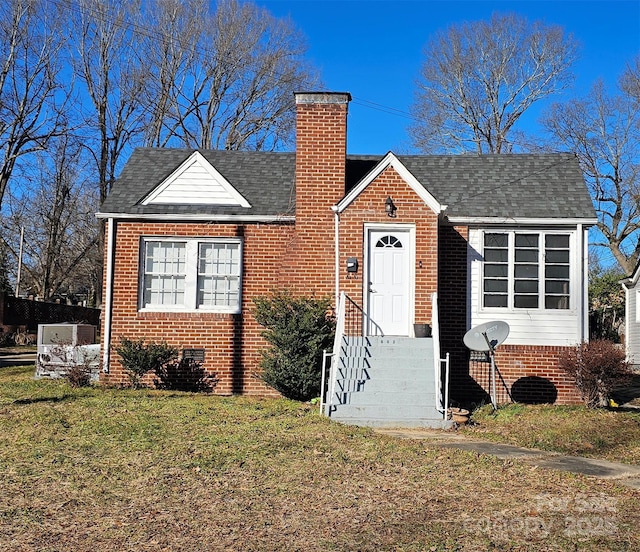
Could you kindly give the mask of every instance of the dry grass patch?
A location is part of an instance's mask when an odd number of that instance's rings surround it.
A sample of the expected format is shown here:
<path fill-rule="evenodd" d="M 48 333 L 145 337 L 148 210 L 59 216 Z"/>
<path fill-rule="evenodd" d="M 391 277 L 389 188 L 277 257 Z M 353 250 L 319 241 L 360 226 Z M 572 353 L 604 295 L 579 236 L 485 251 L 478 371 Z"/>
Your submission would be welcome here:
<path fill-rule="evenodd" d="M 429 446 L 419 440 L 401 440 L 329 422 L 308 405 L 289 401 L 222 397 L 144 390 L 72 389 L 62 382 L 31 381 L 31 370 L 1 370 L 0 383 L 0 549 L 10 551 L 84 551 L 327 550 L 462 551 L 493 550 L 636 550 L 640 546 L 638 502 L 639 493 L 605 482 L 530 467 L 472 453 Z"/>
<path fill-rule="evenodd" d="M 591 409 L 581 406 L 524 405 L 513 404 L 499 408 L 495 413 L 491 406 L 486 406 L 474 412 L 472 418 L 474 424 L 464 429 L 465 433 L 470 433 L 489 439 L 516 445 L 583 456 L 600 458 L 614 461 L 640 465 L 640 412 L 615 409 Z"/>

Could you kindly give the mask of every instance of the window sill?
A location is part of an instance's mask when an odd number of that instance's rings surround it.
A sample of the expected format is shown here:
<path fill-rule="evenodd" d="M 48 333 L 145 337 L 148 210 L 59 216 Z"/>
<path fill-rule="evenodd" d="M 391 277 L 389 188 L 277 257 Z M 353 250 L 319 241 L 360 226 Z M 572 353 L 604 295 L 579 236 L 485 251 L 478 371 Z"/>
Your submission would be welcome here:
<path fill-rule="evenodd" d="M 138 319 L 151 319 L 155 320 L 162 319 L 220 319 L 232 317 L 235 317 L 242 314 L 241 311 L 224 311 L 202 310 L 188 310 L 184 309 L 178 310 L 142 309 L 138 311 Z"/>

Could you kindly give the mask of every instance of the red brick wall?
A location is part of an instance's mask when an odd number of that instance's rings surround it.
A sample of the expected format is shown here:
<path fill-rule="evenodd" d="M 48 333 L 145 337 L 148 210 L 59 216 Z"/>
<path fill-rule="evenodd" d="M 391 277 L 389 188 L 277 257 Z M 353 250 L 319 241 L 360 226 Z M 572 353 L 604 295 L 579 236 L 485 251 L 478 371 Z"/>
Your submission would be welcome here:
<path fill-rule="evenodd" d="M 296 237 L 290 248 L 286 266 L 287 282 L 292 289 L 304 293 L 312 293 L 318 296 L 333 296 L 334 284 L 334 216 L 331 208 L 344 196 L 345 184 L 347 112 L 348 105 L 340 95 L 328 98 L 331 103 L 297 104 L 296 180 Z"/>
<path fill-rule="evenodd" d="M 340 216 L 340 260 L 339 265 L 341 289 L 362 306 L 364 302 L 365 284 L 363 277 L 365 273 L 364 260 L 364 248 L 368 245 L 364 242 L 364 223 L 378 224 L 401 223 L 415 224 L 416 231 L 415 302 L 415 323 L 431 323 L 432 293 L 437 290 L 438 267 L 437 257 L 438 245 L 437 215 L 421 200 L 392 167 L 388 167 L 368 186 Z M 357 278 L 347 278 L 346 266 L 348 257 L 357 257 L 360 267 Z M 385 200 L 390 195 L 397 209 L 395 218 L 390 218 L 385 212 Z"/>
<path fill-rule="evenodd" d="M 499 403 L 509 402 L 513 399 L 518 402 L 533 403 L 540 403 L 547 402 L 559 404 L 569 404 L 580 402 L 580 396 L 575 386 L 558 368 L 558 357 L 566 347 L 551 346 L 502 345 L 496 350 L 495 363 L 497 368 L 496 385 L 496 396 Z M 490 364 L 471 361 L 470 366 L 470 375 L 488 394 L 491 390 L 490 375 Z"/>
<path fill-rule="evenodd" d="M 296 225 L 264 224 L 214 224 L 122 222 L 118 224 L 114 281 L 112 324 L 112 343 L 117 344 L 120 337 L 161 341 L 182 348 L 205 348 L 205 368 L 220 378 L 216 391 L 223 393 L 276 394 L 253 376 L 258 371 L 259 351 L 266 344 L 259 334 L 260 330 L 251 313 L 254 298 L 278 288 L 287 288 L 301 293 L 319 296 L 333 296 L 334 286 L 334 217 L 331 207 L 343 197 L 345 185 L 347 94 L 311 94 L 297 97 L 296 197 Z M 139 268 L 139 249 L 141 236 L 243 237 L 243 290 L 242 310 L 240 314 L 138 312 Z M 114 352 L 110 364 L 110 373 L 104 379 L 110 383 L 126 383 L 126 377 Z M 316 103 L 306 103 L 311 97 Z"/>
<path fill-rule="evenodd" d="M 283 275 L 280 269 L 293 233 L 293 226 L 284 224 L 254 224 L 248 225 L 220 224 L 119 222 L 117 226 L 117 253 L 115 258 L 112 321 L 112 345 L 117 345 L 121 337 L 161 342 L 180 348 L 205 348 L 205 369 L 221 378 L 215 391 L 222 394 L 243 393 L 258 395 L 276 395 L 274 391 L 254 376 L 259 370 L 259 350 L 266 344 L 259 334 L 260 328 L 251 314 L 254 298 L 283 285 Z M 141 238 L 146 236 L 195 237 L 241 237 L 243 241 L 243 280 L 242 313 L 236 314 L 193 312 L 138 312 L 140 250 Z M 113 350 L 108 375 L 102 377 L 107 384 L 120 384 L 129 382 Z"/>
<path fill-rule="evenodd" d="M 469 276 L 466 265 L 468 228 L 462 227 L 441 226 L 439 230 L 440 247 L 439 256 L 440 267 L 439 280 L 439 313 L 441 328 L 442 355 L 449 352 L 451 367 L 450 391 L 452 400 L 461 404 L 490 402 L 490 364 L 470 361 L 470 355 L 462 340 L 467 329 L 470 316 L 467 303 Z M 499 403 L 510 402 L 506 388 L 520 402 L 552 402 L 563 404 L 579 402 L 580 398 L 577 390 L 558 368 L 558 356 L 565 347 L 526 346 L 521 345 L 502 345 L 497 350 L 495 359 L 499 374 L 496 379 L 497 399 Z"/>

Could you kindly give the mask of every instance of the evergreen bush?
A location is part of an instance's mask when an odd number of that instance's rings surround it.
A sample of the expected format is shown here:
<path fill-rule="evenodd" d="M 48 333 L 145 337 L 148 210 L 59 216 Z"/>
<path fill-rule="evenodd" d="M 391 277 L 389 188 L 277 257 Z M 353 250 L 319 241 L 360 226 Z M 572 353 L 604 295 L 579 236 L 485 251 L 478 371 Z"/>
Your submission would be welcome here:
<path fill-rule="evenodd" d="M 135 388 L 141 387 L 141 380 L 147 374 L 161 369 L 169 363 L 177 360 L 178 354 L 178 349 L 170 346 L 163 342 L 159 343 L 150 342 L 149 344 L 145 344 L 144 340 L 132 340 L 122 337 L 119 344 L 115 349 L 120 357 L 120 361 L 130 380 L 131 385 Z"/>
<path fill-rule="evenodd" d="M 174 390 L 192 392 L 212 392 L 218 382 L 216 376 L 206 372 L 201 363 L 189 358 L 184 358 L 178 361 L 169 362 L 155 369 L 154 371 L 158 379 L 156 386 L 160 389 Z"/>
<path fill-rule="evenodd" d="M 332 347 L 335 330 L 335 320 L 330 314 L 331 303 L 329 298 L 321 298 L 294 296 L 288 291 L 275 291 L 269 296 L 255 299 L 255 319 L 265 328 L 261 333 L 270 346 L 261 352 L 262 380 L 290 399 L 305 401 L 319 396 L 321 387 L 321 379 L 323 351 Z"/>

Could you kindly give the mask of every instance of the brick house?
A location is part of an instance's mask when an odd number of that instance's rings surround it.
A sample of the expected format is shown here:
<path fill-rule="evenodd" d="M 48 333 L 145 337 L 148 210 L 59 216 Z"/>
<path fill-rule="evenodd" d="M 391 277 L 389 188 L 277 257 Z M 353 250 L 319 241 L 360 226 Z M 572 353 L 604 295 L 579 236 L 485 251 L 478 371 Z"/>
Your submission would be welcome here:
<path fill-rule="evenodd" d="M 511 390 L 533 396 L 539 390 L 555 390 L 550 400 L 572 402 L 578 395 L 556 368 L 559 351 L 587 338 L 587 229 L 597 221 L 576 158 L 571 154 L 465 155 L 461 156 L 347 155 L 348 93 L 297 93 L 297 144 L 295 153 L 216 151 L 142 148 L 135 150 L 98 214 L 107 224 L 103 326 L 103 380 L 113 383 L 125 381 L 123 371 L 111 347 L 122 337 L 163 340 L 180 348 L 204 351 L 204 366 L 219 376 L 218 393 L 274 394 L 255 375 L 263 342 L 251 313 L 254 298 L 284 286 L 296 292 L 335 297 L 344 291 L 364 313 L 360 333 L 413 338 L 415 323 L 437 325 L 439 350 L 451 354 L 451 398 L 461 403 L 486 399 L 488 387 L 487 363 L 472 360 L 461 339 L 469 328 L 494 319 L 508 322 L 511 334 L 495 355 L 501 378 L 499 401 L 509 400 Z"/>

